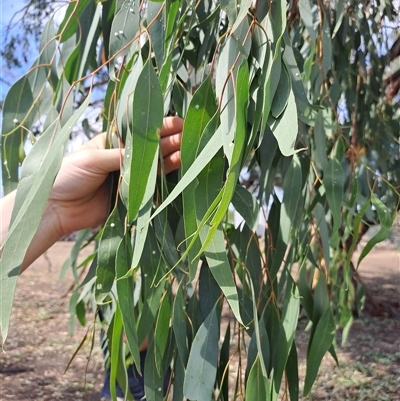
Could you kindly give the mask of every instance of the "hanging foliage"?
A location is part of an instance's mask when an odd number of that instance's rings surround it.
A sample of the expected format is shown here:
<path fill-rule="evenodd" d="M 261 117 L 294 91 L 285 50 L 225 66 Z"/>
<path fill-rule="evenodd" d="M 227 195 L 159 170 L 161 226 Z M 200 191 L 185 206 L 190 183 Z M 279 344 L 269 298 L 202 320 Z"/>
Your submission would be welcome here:
<path fill-rule="evenodd" d="M 174 400 L 277 400 L 281 390 L 293 401 L 299 398 L 298 358 L 296 348 L 296 329 L 300 313 L 308 318 L 310 327 L 304 394 L 309 394 L 323 356 L 329 351 L 335 359 L 333 343 L 336 326 L 349 327 L 360 292 L 352 281 L 351 259 L 362 225 L 380 223 L 380 231 L 368 241 L 357 265 L 374 244 L 386 238 L 399 204 L 399 111 L 393 103 L 396 93 L 385 91 L 390 46 L 397 38 L 398 32 L 385 29 L 383 23 L 399 17 L 391 1 L 298 1 L 207 0 L 189 1 L 71 0 L 59 27 L 50 19 L 42 33 L 39 56 L 28 73 L 12 86 L 4 102 L 1 147 L 4 192 L 19 188 L 8 236 L 1 253 L 1 333 L 5 342 L 16 281 L 24 254 L 37 228 L 72 129 L 100 99 L 102 105 L 99 113 L 111 147 L 122 141 L 126 149 L 114 207 L 96 237 L 96 253 L 86 277 L 76 285 L 70 306 L 84 323 L 85 305 L 95 301 L 105 320 L 109 342 L 113 397 L 117 380 L 123 389 L 127 357 L 140 370 L 139 346 L 147 339 L 149 345 L 143 371 L 147 401 L 166 399 L 162 391 L 164 378 L 171 368 L 168 392 Z M 163 116 L 176 114 L 184 118 L 180 172 L 158 176 L 160 131 Z M 36 142 L 22 164 L 21 149 L 32 136 L 32 126 L 39 127 Z M 260 208 L 269 216 L 261 237 L 256 236 Z M 230 211 L 232 203 L 245 222 L 235 228 Z M 106 74 L 108 79 L 104 90 L 98 90 L 97 81 Z M 78 243 L 90 240 L 87 232 Z M 247 169 L 252 180 L 243 181 Z M 238 363 L 232 372 L 232 359 Z"/>

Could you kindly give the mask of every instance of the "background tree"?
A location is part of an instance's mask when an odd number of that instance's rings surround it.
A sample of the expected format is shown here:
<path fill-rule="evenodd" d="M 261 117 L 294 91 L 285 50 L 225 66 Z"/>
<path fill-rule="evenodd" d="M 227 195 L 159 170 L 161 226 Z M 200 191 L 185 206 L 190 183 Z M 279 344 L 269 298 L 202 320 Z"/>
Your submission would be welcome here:
<path fill-rule="evenodd" d="M 389 46 L 398 36 L 384 27 L 398 17 L 392 1 L 369 2 L 269 1 L 236 0 L 187 2 L 182 0 L 150 1 L 71 1 L 58 28 L 50 18 L 42 33 L 39 57 L 28 73 L 13 85 L 4 103 L 2 134 L 3 180 L 5 192 L 17 187 L 23 142 L 28 138 L 37 141 L 22 165 L 14 215 L 1 258 L 2 301 L 1 330 L 5 341 L 18 268 L 38 223 L 73 126 L 80 120 L 92 101 L 101 99 L 103 128 L 108 132 L 110 147 L 122 139 L 126 149 L 120 180 L 115 176 L 116 205 L 95 239 L 98 247 L 83 282 L 77 281 L 71 301 L 80 320 L 84 321 L 85 302 L 93 297 L 106 313 L 112 377 L 123 387 L 126 381 L 125 356 L 139 367 L 139 344 L 150 338 L 144 373 L 147 400 L 163 399 L 162 384 L 167 367 L 172 366 L 171 391 L 175 400 L 277 399 L 283 380 L 289 399 L 299 399 L 295 332 L 300 311 L 311 321 L 304 394 L 309 392 L 325 352 L 335 355 L 333 344 L 335 323 L 349 329 L 357 293 L 352 281 L 351 258 L 363 223 L 380 222 L 380 229 L 363 250 L 358 263 L 375 244 L 387 237 L 399 200 L 399 114 L 394 86 L 385 91 L 385 66 L 389 66 Z M 175 113 L 185 118 L 182 143 L 182 168 L 179 174 L 157 177 L 158 135 L 163 115 Z M 273 197 L 263 239 L 255 235 L 260 204 Z M 259 173 L 249 191 L 241 186 L 238 179 L 244 166 Z M 231 201 L 247 223 L 240 230 L 234 229 L 227 215 Z M 238 358 L 235 387 L 228 389 L 230 359 Z M 273 192 L 276 176 L 282 177 L 283 201 Z M 104 96 L 94 88 L 106 73 L 109 78 Z M 29 132 L 34 124 L 41 128 L 37 139 Z M 88 233 L 80 233 L 78 245 L 88 242 Z M 71 263 L 78 278 L 80 268 L 72 257 Z M 229 314 L 228 325 L 222 324 L 221 314 Z"/>

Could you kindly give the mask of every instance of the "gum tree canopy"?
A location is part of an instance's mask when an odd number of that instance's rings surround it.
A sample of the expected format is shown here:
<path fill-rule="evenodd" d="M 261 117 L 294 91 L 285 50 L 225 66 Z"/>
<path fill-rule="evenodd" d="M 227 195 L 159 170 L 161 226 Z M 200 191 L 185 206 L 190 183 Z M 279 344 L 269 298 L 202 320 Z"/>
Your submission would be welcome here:
<path fill-rule="evenodd" d="M 113 147 L 122 139 L 126 150 L 120 178 L 113 177 L 116 202 L 106 223 L 93 239 L 89 232 L 78 233 L 77 247 L 95 239 L 96 249 L 87 272 L 70 257 L 77 281 L 70 303 L 80 321 L 84 323 L 86 305 L 96 305 L 107 324 L 112 378 L 125 389 L 127 360 L 139 366 L 139 345 L 148 337 L 149 344 L 144 373 L 147 400 L 163 400 L 162 381 L 169 366 L 172 371 L 169 390 L 175 400 L 276 400 L 282 388 L 289 400 L 299 399 L 298 362 L 295 335 L 299 313 L 310 322 L 306 377 L 300 388 L 308 395 L 325 352 L 335 355 L 333 341 L 336 326 L 349 330 L 354 306 L 361 305 L 362 292 L 352 282 L 351 258 L 363 224 L 380 224 L 380 228 L 364 247 L 357 264 L 377 242 L 387 238 L 399 201 L 399 131 L 398 86 L 399 57 L 395 50 L 388 51 L 398 38 L 398 14 L 392 1 L 240 0 L 167 0 L 163 1 L 83 0 L 69 2 L 60 25 L 50 18 L 42 31 L 39 56 L 28 72 L 12 86 L 4 102 L 1 144 L 4 192 L 18 188 L 16 204 L 8 236 L 1 253 L 1 332 L 5 341 L 15 285 L 21 261 L 38 223 L 73 127 L 85 120 L 85 111 L 101 102 L 99 117 Z M 176 113 L 185 119 L 182 143 L 182 169 L 175 174 L 157 176 L 159 131 L 164 116 Z M 262 205 L 269 216 L 261 239 L 254 234 Z M 231 203 L 242 216 L 245 224 L 235 229 L 229 211 Z M 28 139 L 35 143 L 24 161 L 23 146 Z M 252 178 L 243 186 L 241 177 L 245 167 Z M 105 75 L 107 79 L 103 92 L 97 88 Z M 281 186 L 283 198 L 276 197 L 277 185 Z"/>

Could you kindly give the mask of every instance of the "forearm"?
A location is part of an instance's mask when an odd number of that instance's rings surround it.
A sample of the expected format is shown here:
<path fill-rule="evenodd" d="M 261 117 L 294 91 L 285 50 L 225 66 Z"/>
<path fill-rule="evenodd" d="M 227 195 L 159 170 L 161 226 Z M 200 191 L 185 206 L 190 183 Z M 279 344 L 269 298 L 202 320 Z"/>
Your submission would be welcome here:
<path fill-rule="evenodd" d="M 58 218 L 56 214 L 50 209 L 49 205 L 47 205 L 37 230 L 28 248 L 23 261 L 21 268 L 21 273 L 27 268 L 40 256 L 50 248 L 56 242 L 63 236 L 59 233 L 57 229 L 58 225 Z"/>
<path fill-rule="evenodd" d="M 50 206 L 47 205 L 44 213 L 37 230 L 32 240 L 29 245 L 21 267 L 21 272 L 25 270 L 34 261 L 57 241 L 61 236 L 56 229 L 58 220 L 57 216 Z M 1 199 L 1 233 L 0 242 L 2 245 L 7 236 L 13 208 L 15 200 L 16 191 L 14 191 Z"/>

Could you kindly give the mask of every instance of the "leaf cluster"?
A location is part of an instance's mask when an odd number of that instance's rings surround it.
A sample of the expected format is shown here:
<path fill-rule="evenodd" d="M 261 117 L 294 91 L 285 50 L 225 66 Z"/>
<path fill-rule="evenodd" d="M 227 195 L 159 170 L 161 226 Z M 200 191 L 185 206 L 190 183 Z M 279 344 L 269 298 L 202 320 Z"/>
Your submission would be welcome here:
<path fill-rule="evenodd" d="M 324 355 L 328 350 L 335 357 L 333 343 L 336 324 L 349 328 L 360 291 L 352 283 L 351 257 L 363 225 L 380 221 L 381 229 L 368 243 L 359 262 L 376 242 L 386 239 L 399 201 L 398 111 L 382 87 L 389 56 L 382 51 L 385 39 L 381 21 L 398 16 L 390 2 L 320 1 L 299 0 L 287 5 L 286 1 L 214 0 L 186 1 L 79 0 L 70 2 L 58 29 L 50 18 L 41 37 L 40 55 L 28 73 L 13 86 L 5 99 L 2 132 L 3 181 L 6 192 L 18 186 L 16 206 L 9 234 L 2 253 L 1 278 L 8 288 L 2 295 L 2 334 L 5 339 L 17 274 L 24 253 L 36 229 L 71 130 L 95 100 L 102 104 L 100 117 L 110 145 L 125 144 L 125 156 L 120 175 L 115 181 L 115 203 L 107 221 L 94 238 L 82 232 L 69 262 L 77 279 L 70 307 L 83 323 L 87 304 L 101 311 L 109 345 L 113 397 L 117 381 L 130 400 L 125 362 L 133 363 L 140 370 L 139 347 L 149 343 L 143 372 L 147 400 L 161 400 L 165 373 L 172 371 L 168 390 L 176 400 L 278 399 L 283 380 L 290 400 L 299 399 L 298 362 L 295 337 L 299 315 L 308 318 L 310 330 L 304 394 L 309 394 Z M 164 115 L 178 114 L 185 119 L 182 137 L 182 169 L 177 173 L 158 176 L 160 129 Z M 20 151 L 38 120 L 43 127 L 37 142 L 20 167 Z M 81 266 L 75 262 L 79 247 L 95 239 L 97 252 Z M 95 84 L 108 75 L 105 92 L 100 94 Z M 233 222 L 231 204 L 243 221 L 238 225 Z M 231 360 L 237 361 L 237 369 L 232 373 Z"/>

